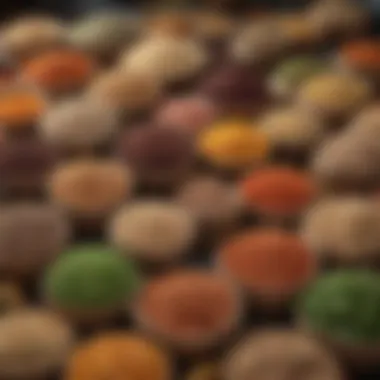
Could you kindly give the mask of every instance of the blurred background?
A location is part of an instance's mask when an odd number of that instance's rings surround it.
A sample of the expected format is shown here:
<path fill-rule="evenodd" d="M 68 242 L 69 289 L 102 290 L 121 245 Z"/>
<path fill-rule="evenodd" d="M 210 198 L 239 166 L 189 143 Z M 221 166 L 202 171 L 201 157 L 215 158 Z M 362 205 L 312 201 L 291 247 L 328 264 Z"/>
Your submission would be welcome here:
<path fill-rule="evenodd" d="M 240 11 L 247 7 L 256 7 L 260 8 L 277 7 L 282 7 L 286 8 L 299 6 L 310 1 L 307 0 L 207 0 L 128 0 L 33 0 L 3 0 L 1 3 L 1 18 L 8 18 L 14 15 L 25 13 L 25 11 L 40 13 L 52 13 L 58 16 L 70 18 L 91 11 L 113 8 L 127 8 L 133 11 L 139 8 L 157 6 L 196 7 L 200 5 L 205 6 L 217 7 L 225 10 L 234 11 Z M 372 11 L 374 16 L 380 16 L 380 0 L 357 0 L 361 3 L 365 3 Z"/>

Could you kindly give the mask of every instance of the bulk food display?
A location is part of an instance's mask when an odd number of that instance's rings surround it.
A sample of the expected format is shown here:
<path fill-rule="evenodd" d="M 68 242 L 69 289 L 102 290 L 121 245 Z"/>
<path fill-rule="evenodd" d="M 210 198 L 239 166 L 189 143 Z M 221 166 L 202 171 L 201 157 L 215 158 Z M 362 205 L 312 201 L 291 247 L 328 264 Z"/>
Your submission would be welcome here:
<path fill-rule="evenodd" d="M 372 31 L 371 16 L 360 3 L 348 0 L 308 1 L 295 10 L 267 9 L 259 14 L 253 9 L 239 14 L 220 10 L 217 2 L 204 2 L 188 9 L 167 5 L 135 13 L 107 11 L 90 14 L 68 21 L 34 14 L 8 20 L 1 27 L 0 104 L 0 380 L 359 380 L 380 378 L 380 41 Z"/>

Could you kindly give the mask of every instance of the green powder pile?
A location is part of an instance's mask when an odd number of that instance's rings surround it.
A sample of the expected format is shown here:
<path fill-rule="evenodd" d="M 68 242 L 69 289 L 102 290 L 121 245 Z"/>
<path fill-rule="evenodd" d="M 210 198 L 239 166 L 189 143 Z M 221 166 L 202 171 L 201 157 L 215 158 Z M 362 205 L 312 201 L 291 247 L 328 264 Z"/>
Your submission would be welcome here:
<path fill-rule="evenodd" d="M 50 300 L 59 307 L 84 310 L 101 309 L 106 309 L 114 307 L 128 301 L 139 287 L 140 279 L 133 263 L 118 255 L 113 249 L 106 246 L 98 245 L 82 245 L 73 248 L 65 254 L 60 257 L 49 269 L 46 274 L 44 285 L 45 293 Z"/>
<path fill-rule="evenodd" d="M 324 71 L 326 67 L 323 62 L 312 57 L 306 56 L 301 56 L 287 60 L 279 65 L 275 71 L 277 76 L 283 78 L 287 81 L 294 85 L 297 85 L 314 75 L 320 73 Z"/>
<path fill-rule="evenodd" d="M 362 342 L 366 343 L 377 342 L 380 340 L 380 275 L 369 271 L 359 270 L 343 270 L 327 274 L 316 281 L 306 292 L 303 296 L 299 305 L 299 313 L 311 329 L 325 334 L 343 342 L 354 343 Z"/>

